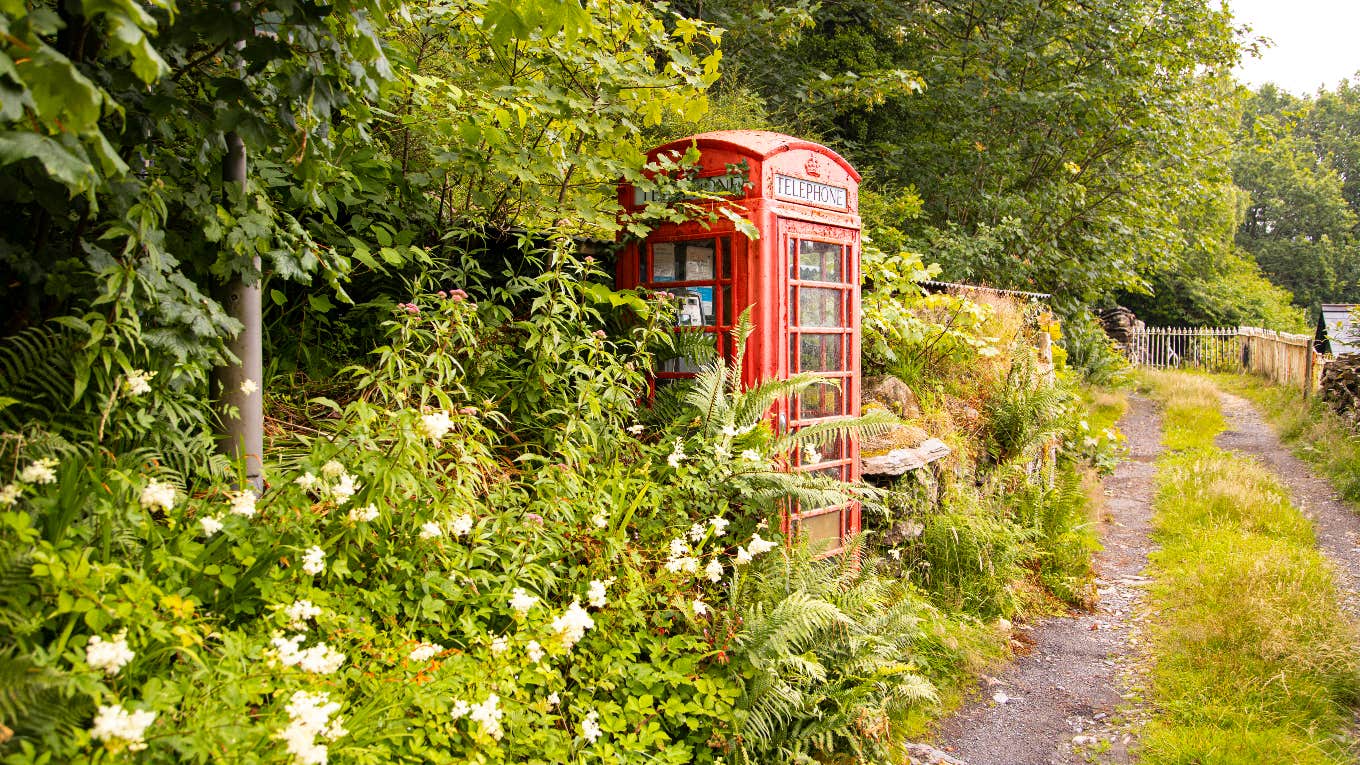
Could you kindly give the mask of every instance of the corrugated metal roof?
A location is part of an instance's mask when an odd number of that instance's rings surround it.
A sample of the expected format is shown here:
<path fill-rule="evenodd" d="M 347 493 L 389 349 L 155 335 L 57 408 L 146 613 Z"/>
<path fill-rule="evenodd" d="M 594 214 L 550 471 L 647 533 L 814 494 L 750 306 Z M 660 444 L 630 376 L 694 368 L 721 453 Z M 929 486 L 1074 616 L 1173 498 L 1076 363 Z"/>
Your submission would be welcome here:
<path fill-rule="evenodd" d="M 928 280 L 923 280 L 917 283 L 924 286 L 929 291 L 956 290 L 971 291 L 1048 301 L 1052 296 L 1048 293 L 1030 292 L 995 288 L 978 285 L 974 285 Z"/>
<path fill-rule="evenodd" d="M 1358 304 L 1322 304 L 1322 319 L 1325 326 L 1332 353 L 1336 355 L 1351 353 L 1360 353 L 1360 342 L 1355 339 L 1360 333 L 1360 326 L 1351 312 Z"/>

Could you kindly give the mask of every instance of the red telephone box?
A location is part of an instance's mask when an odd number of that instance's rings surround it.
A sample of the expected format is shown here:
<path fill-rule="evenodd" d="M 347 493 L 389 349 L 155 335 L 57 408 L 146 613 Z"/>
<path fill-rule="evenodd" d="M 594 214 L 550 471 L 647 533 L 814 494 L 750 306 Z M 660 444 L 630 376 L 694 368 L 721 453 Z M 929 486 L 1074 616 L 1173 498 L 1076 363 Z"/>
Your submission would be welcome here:
<path fill-rule="evenodd" d="M 662 225 L 641 242 L 629 242 L 618 255 L 617 282 L 620 288 L 644 287 L 671 292 L 682 301 L 678 325 L 709 335 L 721 357 L 732 357 L 730 331 L 736 318 L 749 306 L 755 330 L 747 345 L 743 373 L 745 384 L 784 378 L 795 372 L 818 372 L 834 382 L 812 386 L 795 399 L 777 403 L 770 414 L 776 427 L 796 429 L 815 423 L 860 415 L 860 219 L 858 213 L 858 173 L 837 153 L 819 144 L 768 131 L 724 131 L 697 135 L 659 146 L 648 155 L 650 160 L 667 151 L 678 157 L 693 145 L 700 153 L 697 187 L 721 194 L 757 226 L 759 240 L 748 240 L 728 219 Z M 846 536 L 860 531 L 859 506 L 799 509 L 788 519 L 813 540 L 830 540 L 830 552 L 840 551 Z M 794 469 L 824 472 L 848 482 L 860 478 L 857 439 L 828 439 L 817 450 L 794 456 Z M 625 183 L 620 186 L 620 203 L 632 212 L 655 200 Z M 692 377 L 696 367 L 679 359 L 657 371 L 658 379 Z"/>

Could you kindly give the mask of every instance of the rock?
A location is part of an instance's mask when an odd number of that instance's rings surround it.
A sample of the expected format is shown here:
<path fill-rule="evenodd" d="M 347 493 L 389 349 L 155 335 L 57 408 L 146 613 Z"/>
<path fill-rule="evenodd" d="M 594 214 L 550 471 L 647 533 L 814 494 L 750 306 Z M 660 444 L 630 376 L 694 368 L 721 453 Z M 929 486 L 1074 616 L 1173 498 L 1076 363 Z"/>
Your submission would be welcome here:
<path fill-rule="evenodd" d="M 924 744 L 914 743 L 906 743 L 905 748 L 908 755 L 908 765 L 966 765 L 968 764 L 938 749 Z"/>
<path fill-rule="evenodd" d="M 914 448 L 898 448 L 881 455 L 861 458 L 861 474 L 866 475 L 888 475 L 897 476 L 925 466 L 949 455 L 953 450 L 937 438 L 930 438 Z"/>
<path fill-rule="evenodd" d="M 914 448 L 919 446 L 930 438 L 930 434 L 921 428 L 911 425 L 898 425 L 883 433 L 872 436 L 862 436 L 860 442 L 860 452 L 862 457 L 870 457 L 879 456 L 900 448 Z"/>
<path fill-rule="evenodd" d="M 865 379 L 863 390 L 865 398 L 884 404 L 888 409 L 904 419 L 911 420 L 921 417 L 921 411 L 918 399 L 910 387 L 898 378 L 889 375 Z"/>

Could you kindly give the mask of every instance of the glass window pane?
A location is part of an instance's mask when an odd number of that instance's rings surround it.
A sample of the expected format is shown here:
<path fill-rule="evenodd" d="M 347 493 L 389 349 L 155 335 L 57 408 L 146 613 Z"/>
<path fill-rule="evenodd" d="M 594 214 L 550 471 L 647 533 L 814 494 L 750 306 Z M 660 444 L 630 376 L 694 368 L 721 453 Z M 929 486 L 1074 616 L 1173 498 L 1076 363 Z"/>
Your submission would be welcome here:
<path fill-rule="evenodd" d="M 842 335 L 802 334 L 798 370 L 803 372 L 830 371 L 845 371 L 842 339 Z"/>
<path fill-rule="evenodd" d="M 711 238 L 686 242 L 652 243 L 652 282 L 680 281 L 698 281 L 711 280 L 716 277 L 716 240 Z"/>
<path fill-rule="evenodd" d="M 719 315 L 721 323 L 729 326 L 735 323 L 736 318 L 733 311 L 732 296 L 732 289 L 731 285 L 724 285 L 720 287 L 721 299 L 720 313 Z"/>
<path fill-rule="evenodd" d="M 809 542 L 813 544 L 814 549 L 832 549 L 840 547 L 843 511 L 838 509 L 834 511 L 800 519 L 799 523 Z M 817 542 L 822 542 L 824 546 L 818 547 Z"/>
<path fill-rule="evenodd" d="M 842 395 L 838 385 L 830 382 L 817 383 L 804 390 L 800 395 L 800 417 L 806 419 L 834 416 L 843 414 Z"/>
<path fill-rule="evenodd" d="M 798 456 L 799 465 L 806 467 L 810 467 L 823 462 L 839 460 L 844 458 L 844 448 L 843 439 L 829 435 L 813 443 L 805 444 Z M 832 477 L 841 478 L 840 467 L 828 467 Z"/>
<path fill-rule="evenodd" d="M 797 308 L 796 326 L 811 327 L 843 327 L 843 309 L 845 293 L 842 289 L 804 287 L 799 290 Z"/>
<path fill-rule="evenodd" d="M 676 325 L 682 327 L 705 326 L 712 326 L 716 324 L 716 318 L 714 302 L 714 287 L 693 287 L 676 289 L 675 293 L 679 302 L 679 312 L 676 319 Z"/>
<path fill-rule="evenodd" d="M 721 278 L 726 279 L 730 279 L 732 270 L 732 241 L 731 237 L 721 237 Z"/>
<path fill-rule="evenodd" d="M 790 238 L 788 242 L 789 275 L 791 279 L 799 279 L 799 271 L 797 253 L 797 240 Z"/>
<path fill-rule="evenodd" d="M 842 280 L 842 271 L 841 266 L 843 247 L 842 245 L 811 241 L 800 241 L 799 246 L 798 271 L 796 278 L 811 281 L 838 282 Z"/>

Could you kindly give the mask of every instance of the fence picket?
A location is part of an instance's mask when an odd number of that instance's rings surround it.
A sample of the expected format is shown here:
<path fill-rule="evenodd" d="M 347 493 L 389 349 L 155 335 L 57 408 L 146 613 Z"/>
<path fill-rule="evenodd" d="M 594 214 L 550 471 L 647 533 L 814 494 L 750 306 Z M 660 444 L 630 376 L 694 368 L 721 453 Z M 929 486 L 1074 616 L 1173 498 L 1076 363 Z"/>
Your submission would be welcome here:
<path fill-rule="evenodd" d="M 1303 387 L 1306 393 L 1311 393 L 1315 383 L 1313 370 L 1321 366 L 1310 337 L 1251 327 L 1225 327 L 1205 328 L 1183 327 L 1144 327 L 1133 330 L 1127 349 L 1130 362 L 1135 366 L 1161 369 L 1183 367 L 1219 372 L 1249 372 L 1266 376 L 1278 383 Z"/>

